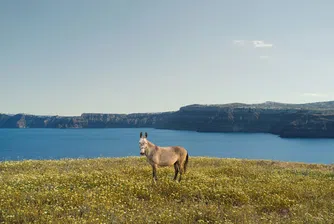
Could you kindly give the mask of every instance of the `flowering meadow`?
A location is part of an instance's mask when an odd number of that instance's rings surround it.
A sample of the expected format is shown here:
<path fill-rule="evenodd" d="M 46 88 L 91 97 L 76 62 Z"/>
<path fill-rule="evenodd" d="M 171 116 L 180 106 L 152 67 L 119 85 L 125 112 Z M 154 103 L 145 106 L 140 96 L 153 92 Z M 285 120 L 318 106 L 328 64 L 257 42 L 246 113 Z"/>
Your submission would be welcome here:
<path fill-rule="evenodd" d="M 173 181 L 174 167 L 162 168 L 157 169 L 158 180 L 156 184 L 152 181 L 152 169 L 143 157 L 80 159 L 20 161 L 10 161 L 0 162 L 0 223 L 334 223 L 334 165 L 326 165 L 250 160 L 190 157 L 187 172 L 183 176 L 181 182 Z"/>

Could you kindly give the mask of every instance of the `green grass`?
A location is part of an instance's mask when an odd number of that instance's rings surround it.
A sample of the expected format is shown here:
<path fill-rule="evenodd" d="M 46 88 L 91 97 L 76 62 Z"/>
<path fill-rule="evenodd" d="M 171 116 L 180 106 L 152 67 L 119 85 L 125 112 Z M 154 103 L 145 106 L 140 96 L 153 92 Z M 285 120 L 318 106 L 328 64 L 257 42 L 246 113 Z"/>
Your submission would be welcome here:
<path fill-rule="evenodd" d="M 173 168 L 158 168 L 158 183 L 152 184 L 152 170 L 144 158 L 134 157 L 130 158 L 108 158 L 75 160 L 0 162 L 0 223 L 334 223 L 334 165 L 322 165 L 243 160 L 190 157 L 187 172 L 180 183 L 173 181 Z"/>

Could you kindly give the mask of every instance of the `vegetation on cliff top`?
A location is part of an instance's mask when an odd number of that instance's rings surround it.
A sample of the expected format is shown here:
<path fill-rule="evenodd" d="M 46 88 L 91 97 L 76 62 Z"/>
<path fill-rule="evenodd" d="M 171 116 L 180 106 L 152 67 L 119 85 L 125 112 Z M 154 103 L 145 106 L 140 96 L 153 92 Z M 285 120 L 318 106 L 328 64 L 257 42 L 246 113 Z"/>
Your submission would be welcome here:
<path fill-rule="evenodd" d="M 172 181 L 173 173 L 173 168 L 158 168 L 158 183 L 153 185 L 151 169 L 144 158 L 131 157 L 129 158 L 111 158 L 69 160 L 4 162 L 0 162 L 0 223 L 109 223 L 212 223 L 332 223 L 334 219 L 334 165 L 324 165 L 243 160 L 190 157 L 188 171 L 180 183 Z"/>
<path fill-rule="evenodd" d="M 246 109 L 250 108 L 255 109 L 262 109 L 283 110 L 307 110 L 317 112 L 322 112 L 327 111 L 334 112 L 334 101 L 315 102 L 311 103 L 294 104 L 292 103 L 284 103 L 269 101 L 267 101 L 263 103 L 251 104 L 239 103 L 217 104 L 195 104 L 182 107 L 181 108 L 181 109 L 210 108 L 217 108 L 215 109 L 223 108 L 227 108 L 236 109 L 234 108 Z"/>

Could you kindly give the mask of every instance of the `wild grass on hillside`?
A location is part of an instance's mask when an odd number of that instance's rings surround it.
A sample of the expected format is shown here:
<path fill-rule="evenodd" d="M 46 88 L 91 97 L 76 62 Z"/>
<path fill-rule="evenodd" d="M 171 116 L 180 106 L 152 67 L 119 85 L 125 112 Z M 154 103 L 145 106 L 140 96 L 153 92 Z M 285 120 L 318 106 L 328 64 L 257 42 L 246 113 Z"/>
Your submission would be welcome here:
<path fill-rule="evenodd" d="M 190 157 L 187 174 L 183 176 L 183 180 L 179 183 L 173 181 L 173 168 L 158 168 L 158 184 L 152 184 L 152 170 L 144 158 L 85 159 L 80 160 L 0 162 L 0 223 L 136 223 L 249 223 L 334 223 L 334 166 L 297 164 L 266 161 L 254 161 L 227 159 L 201 158 Z"/>

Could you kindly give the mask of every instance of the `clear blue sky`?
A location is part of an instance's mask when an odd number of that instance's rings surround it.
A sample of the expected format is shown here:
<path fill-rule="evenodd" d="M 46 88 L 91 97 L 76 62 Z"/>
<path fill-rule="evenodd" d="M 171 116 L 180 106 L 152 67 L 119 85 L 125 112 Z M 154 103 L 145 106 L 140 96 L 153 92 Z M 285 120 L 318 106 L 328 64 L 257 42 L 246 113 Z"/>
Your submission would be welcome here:
<path fill-rule="evenodd" d="M 115 0 L 102 0 L 96 1 L 80 0 L 1 0 L 0 8 L 0 113 L 25 113 L 49 115 L 79 115 L 84 112 L 119 113 L 142 112 L 155 112 L 175 110 L 182 106 L 196 103 L 205 104 L 239 102 L 252 103 L 271 101 L 298 103 L 317 101 L 325 101 L 334 99 L 334 1 L 326 0 L 321 1 L 307 0 L 282 1 L 254 0 L 235 1 L 219 0 L 201 1 L 197 0 L 167 1 L 145 0 L 137 1 Z"/>

